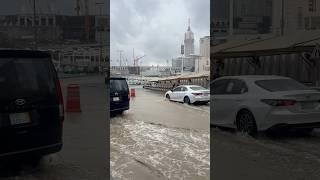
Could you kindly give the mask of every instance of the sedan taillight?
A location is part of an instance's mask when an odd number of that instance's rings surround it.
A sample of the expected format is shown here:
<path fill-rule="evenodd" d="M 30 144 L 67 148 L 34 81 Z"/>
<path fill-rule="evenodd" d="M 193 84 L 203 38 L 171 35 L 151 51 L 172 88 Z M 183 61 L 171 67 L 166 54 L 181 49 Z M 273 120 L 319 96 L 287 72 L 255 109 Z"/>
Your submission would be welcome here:
<path fill-rule="evenodd" d="M 198 96 L 202 96 L 204 94 L 202 93 L 192 93 L 193 95 Z"/>
<path fill-rule="evenodd" d="M 265 99 L 261 100 L 261 101 L 271 106 L 292 106 L 296 104 L 296 101 L 294 100 L 281 100 L 277 99 L 279 100 L 275 99 Z"/>

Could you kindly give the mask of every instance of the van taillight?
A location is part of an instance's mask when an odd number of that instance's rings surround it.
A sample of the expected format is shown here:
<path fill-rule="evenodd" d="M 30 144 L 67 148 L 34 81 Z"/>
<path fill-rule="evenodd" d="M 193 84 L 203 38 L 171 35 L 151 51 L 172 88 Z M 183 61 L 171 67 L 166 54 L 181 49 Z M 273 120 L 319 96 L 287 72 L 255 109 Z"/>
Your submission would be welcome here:
<path fill-rule="evenodd" d="M 56 93 L 58 98 L 59 104 L 59 116 L 61 121 L 64 121 L 64 105 L 62 92 L 60 82 L 58 79 L 56 82 Z"/>

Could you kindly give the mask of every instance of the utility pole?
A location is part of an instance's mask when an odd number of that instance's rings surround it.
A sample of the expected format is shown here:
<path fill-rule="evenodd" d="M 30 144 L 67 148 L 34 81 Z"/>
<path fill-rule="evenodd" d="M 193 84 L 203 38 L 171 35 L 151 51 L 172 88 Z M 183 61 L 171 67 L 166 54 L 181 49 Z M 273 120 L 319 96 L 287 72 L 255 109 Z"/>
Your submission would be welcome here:
<path fill-rule="evenodd" d="M 184 52 L 184 45 L 181 45 L 181 67 L 182 65 L 181 70 L 181 76 L 183 74 L 184 70 L 184 56 L 183 58 Z"/>
<path fill-rule="evenodd" d="M 282 0 L 281 15 L 281 36 L 284 36 L 284 0 Z"/>
<path fill-rule="evenodd" d="M 229 14 L 230 18 L 229 16 L 229 35 L 233 35 L 234 31 L 233 33 L 234 28 L 233 25 L 234 21 L 233 23 L 234 19 L 234 0 L 230 0 L 230 7 L 229 12 L 230 10 Z"/>
<path fill-rule="evenodd" d="M 103 44 L 102 40 L 102 36 L 103 32 L 102 34 L 103 29 L 102 22 L 102 5 L 104 5 L 104 3 L 99 2 L 101 3 L 96 2 L 96 5 L 99 6 L 100 12 L 100 18 L 98 22 L 99 23 L 100 23 L 98 26 L 99 35 L 100 47 L 100 56 L 99 63 L 99 67 L 101 70 L 101 66 L 102 52 L 102 48 Z"/>
<path fill-rule="evenodd" d="M 36 51 L 37 47 L 37 28 L 35 23 L 36 21 L 36 0 L 33 0 L 33 18 L 34 24 L 33 22 L 34 26 L 34 48 Z"/>
<path fill-rule="evenodd" d="M 122 61 L 121 56 L 123 51 L 122 50 L 118 50 L 119 54 L 119 59 L 120 63 L 119 61 L 120 65 L 121 67 L 122 65 Z"/>

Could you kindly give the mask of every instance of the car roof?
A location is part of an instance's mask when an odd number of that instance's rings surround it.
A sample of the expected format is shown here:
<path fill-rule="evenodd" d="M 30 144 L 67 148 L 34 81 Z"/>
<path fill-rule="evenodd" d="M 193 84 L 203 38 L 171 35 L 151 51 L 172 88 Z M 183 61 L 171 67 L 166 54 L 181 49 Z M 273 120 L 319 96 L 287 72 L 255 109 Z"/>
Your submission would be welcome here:
<path fill-rule="evenodd" d="M 182 85 L 180 86 L 191 87 L 200 87 L 202 86 L 196 85 Z"/>
<path fill-rule="evenodd" d="M 273 75 L 243 75 L 239 76 L 224 76 L 218 79 L 234 79 L 251 80 L 261 80 L 278 79 L 291 79 L 288 77 Z"/>
<path fill-rule="evenodd" d="M 119 77 L 113 76 L 109 78 L 111 79 L 122 80 L 126 80 L 126 78 L 124 77 Z"/>

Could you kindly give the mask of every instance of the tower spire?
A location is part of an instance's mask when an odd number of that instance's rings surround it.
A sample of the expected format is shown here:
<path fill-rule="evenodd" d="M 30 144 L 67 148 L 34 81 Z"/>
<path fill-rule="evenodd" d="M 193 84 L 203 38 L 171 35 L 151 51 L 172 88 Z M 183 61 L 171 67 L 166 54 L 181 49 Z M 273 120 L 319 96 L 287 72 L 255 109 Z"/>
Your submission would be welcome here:
<path fill-rule="evenodd" d="M 188 18 L 188 29 L 190 32 L 191 27 L 190 29 L 190 23 L 191 25 L 190 20 L 190 18 Z"/>

